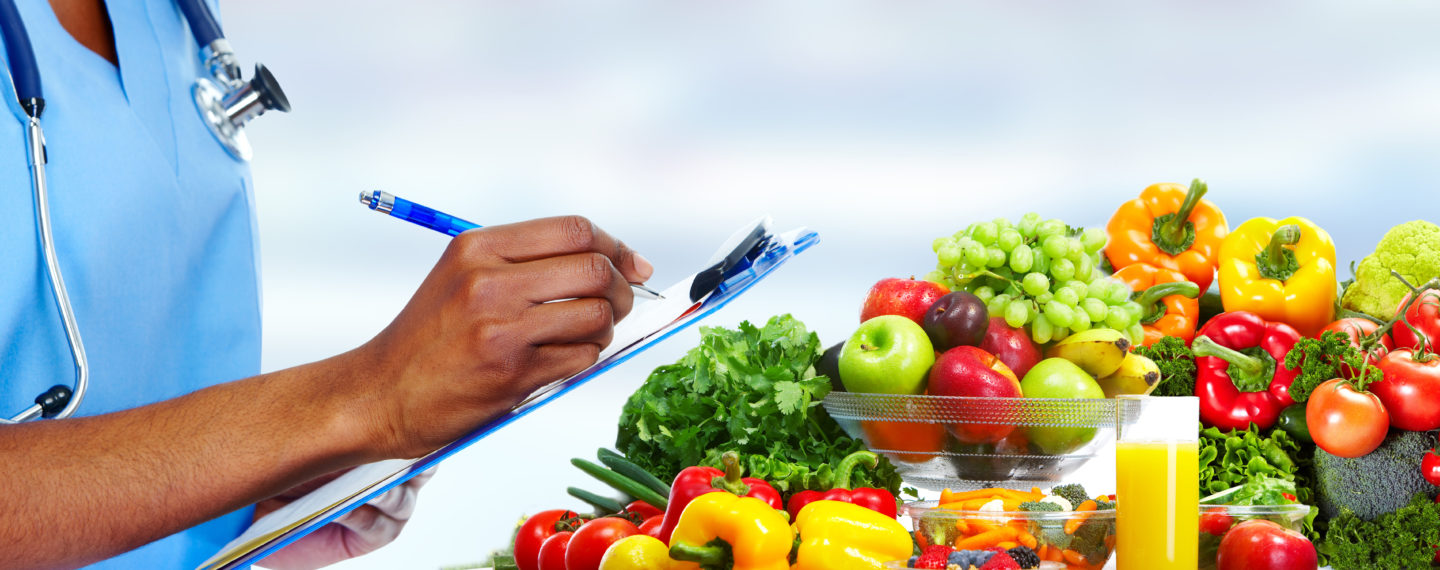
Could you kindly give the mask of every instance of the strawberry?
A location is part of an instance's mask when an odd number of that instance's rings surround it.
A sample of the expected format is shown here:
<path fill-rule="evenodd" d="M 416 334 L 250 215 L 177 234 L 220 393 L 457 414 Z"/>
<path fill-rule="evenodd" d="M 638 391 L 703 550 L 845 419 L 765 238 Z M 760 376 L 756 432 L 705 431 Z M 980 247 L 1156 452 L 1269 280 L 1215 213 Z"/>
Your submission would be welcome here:
<path fill-rule="evenodd" d="M 932 545 L 925 548 L 917 560 L 914 567 L 918 569 L 946 569 L 949 554 L 952 549 L 946 545 Z"/>
<path fill-rule="evenodd" d="M 994 555 L 983 565 L 978 570 L 1020 570 L 1021 566 L 1007 553 L 1002 550 Z"/>

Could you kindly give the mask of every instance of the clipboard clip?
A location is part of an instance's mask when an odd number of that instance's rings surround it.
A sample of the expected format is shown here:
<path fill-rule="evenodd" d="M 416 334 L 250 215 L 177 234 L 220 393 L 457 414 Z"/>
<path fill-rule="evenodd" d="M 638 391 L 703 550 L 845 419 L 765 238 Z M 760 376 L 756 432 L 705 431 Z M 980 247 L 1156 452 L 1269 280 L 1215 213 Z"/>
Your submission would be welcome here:
<path fill-rule="evenodd" d="M 697 303 L 715 291 L 731 277 L 749 267 L 767 248 L 772 236 L 770 230 L 771 218 L 764 217 L 737 231 L 725 241 L 711 260 L 712 264 L 696 274 L 690 289 L 690 300 Z"/>

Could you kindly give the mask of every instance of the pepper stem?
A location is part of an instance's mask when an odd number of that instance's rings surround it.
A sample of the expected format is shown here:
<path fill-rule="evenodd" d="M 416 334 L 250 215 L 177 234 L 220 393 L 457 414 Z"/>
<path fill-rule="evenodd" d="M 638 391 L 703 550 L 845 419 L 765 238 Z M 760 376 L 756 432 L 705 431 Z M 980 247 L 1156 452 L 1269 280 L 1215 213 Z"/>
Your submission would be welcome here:
<path fill-rule="evenodd" d="M 733 555 L 730 545 L 718 538 L 704 545 L 696 545 L 678 542 L 669 547 L 669 557 L 676 560 L 695 562 L 705 568 L 728 568 L 733 562 Z"/>
<path fill-rule="evenodd" d="M 1162 243 L 1157 243 L 1161 248 L 1171 255 L 1175 255 L 1188 249 L 1194 240 L 1194 226 L 1189 220 L 1190 215 L 1201 199 L 1208 191 L 1208 185 L 1198 178 L 1193 180 L 1181 207 L 1167 219 L 1160 223 L 1155 233 Z"/>
<path fill-rule="evenodd" d="M 1226 371 L 1233 384 L 1242 392 L 1253 392 L 1266 390 L 1272 380 L 1275 365 L 1274 360 L 1246 354 L 1240 351 L 1220 345 L 1206 336 L 1202 335 L 1194 339 L 1191 346 L 1193 354 L 1197 357 L 1213 357 L 1220 358 L 1230 364 Z"/>
<path fill-rule="evenodd" d="M 1200 293 L 1198 285 L 1189 281 L 1174 282 L 1158 284 L 1148 288 L 1137 297 L 1136 301 L 1142 308 L 1142 324 L 1153 324 L 1166 314 L 1167 309 L 1160 301 L 1169 296 L 1178 295 L 1193 299 L 1198 297 Z"/>
<path fill-rule="evenodd" d="M 730 450 L 721 454 L 721 460 L 724 470 L 725 476 L 713 478 L 711 483 L 712 487 L 725 491 L 738 496 L 746 496 L 750 491 L 750 486 L 742 481 L 742 471 L 739 461 L 738 453 Z"/>
<path fill-rule="evenodd" d="M 1285 282 L 1298 270 L 1298 262 L 1292 249 L 1285 246 L 1293 246 L 1300 240 L 1301 232 L 1299 226 L 1294 224 L 1278 227 L 1266 248 L 1256 255 L 1256 263 L 1261 277 Z"/>
<path fill-rule="evenodd" d="M 877 468 L 879 459 L 876 454 L 867 450 L 859 450 L 843 458 L 836 466 L 835 483 L 832 488 L 837 489 L 852 489 L 851 478 L 855 468 L 863 461 L 871 469 Z"/>

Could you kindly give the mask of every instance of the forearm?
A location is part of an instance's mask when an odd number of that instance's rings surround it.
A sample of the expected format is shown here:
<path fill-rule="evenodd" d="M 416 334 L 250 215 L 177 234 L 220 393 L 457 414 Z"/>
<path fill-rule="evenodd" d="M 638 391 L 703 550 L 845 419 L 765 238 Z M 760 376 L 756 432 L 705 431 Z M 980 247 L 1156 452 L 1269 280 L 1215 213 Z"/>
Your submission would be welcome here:
<path fill-rule="evenodd" d="M 123 552 L 265 498 L 318 475 L 373 459 L 366 451 L 365 395 L 340 393 L 334 387 L 359 384 L 339 381 L 358 367 L 356 352 L 317 363 L 212 387 L 173 400 L 100 416 L 6 426 L 0 429 L 0 464 L 5 465 L 5 490 L 0 497 L 0 558 L 18 567 L 78 566 Z"/>

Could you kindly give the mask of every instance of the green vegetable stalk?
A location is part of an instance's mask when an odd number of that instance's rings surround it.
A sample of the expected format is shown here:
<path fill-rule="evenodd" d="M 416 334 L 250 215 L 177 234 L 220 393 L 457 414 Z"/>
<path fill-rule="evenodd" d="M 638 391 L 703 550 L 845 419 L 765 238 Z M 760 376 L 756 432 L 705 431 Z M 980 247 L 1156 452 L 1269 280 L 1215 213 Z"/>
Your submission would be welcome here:
<path fill-rule="evenodd" d="M 673 365 L 657 367 L 622 408 L 616 446 L 629 460 L 663 479 L 670 479 L 686 466 L 714 464 L 722 451 L 738 451 L 749 475 L 767 480 L 786 494 L 806 489 L 827 491 L 834 480 L 831 465 L 864 446 L 861 441 L 849 437 L 821 406 L 821 400 L 832 388 L 828 378 L 816 375 L 812 365 L 822 352 L 818 337 L 788 314 L 771 318 L 762 328 L 743 321 L 737 331 L 719 327 L 701 327 L 701 343 Z M 882 457 L 876 469 L 854 474 L 852 485 L 899 490 L 900 479 L 893 466 Z"/>

